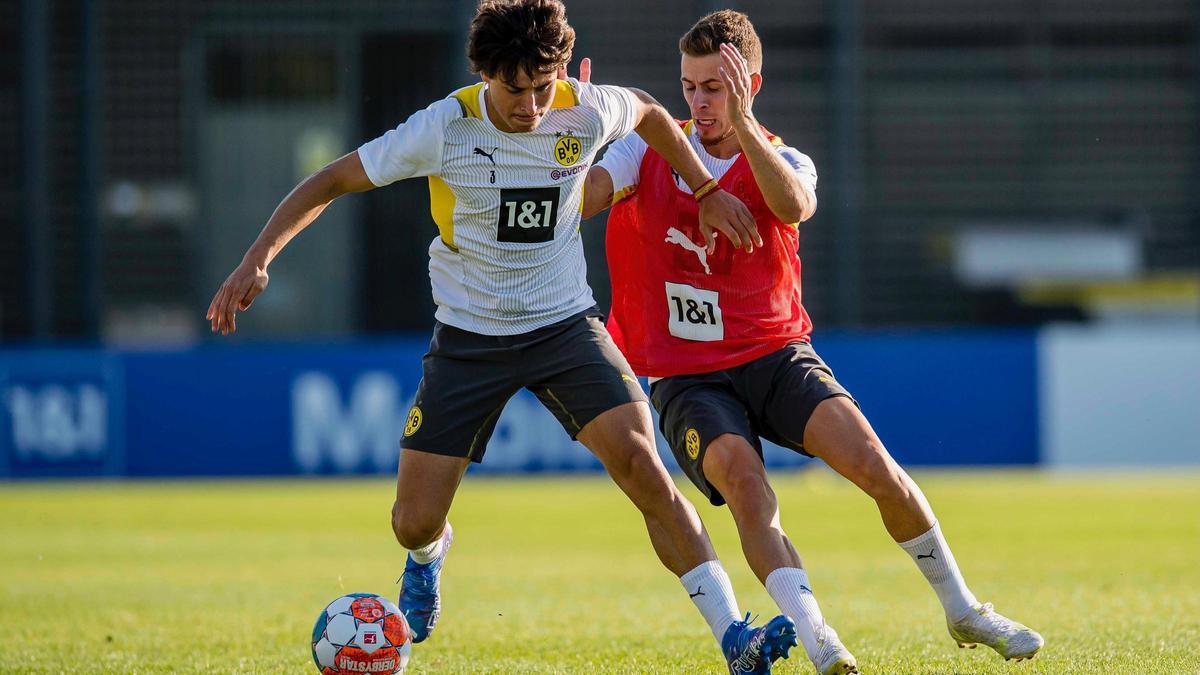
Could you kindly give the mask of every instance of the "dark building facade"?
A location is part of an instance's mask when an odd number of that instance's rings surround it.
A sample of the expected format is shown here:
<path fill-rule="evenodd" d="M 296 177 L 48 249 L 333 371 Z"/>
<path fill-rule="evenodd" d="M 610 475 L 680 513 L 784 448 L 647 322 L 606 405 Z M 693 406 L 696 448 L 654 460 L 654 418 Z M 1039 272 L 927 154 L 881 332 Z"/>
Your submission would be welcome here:
<path fill-rule="evenodd" d="M 820 175 L 818 215 L 802 227 L 806 303 L 818 326 L 934 325 L 1023 322 L 1074 316 L 1070 299 L 1050 308 L 1023 301 L 1018 288 L 970 284 L 955 257 L 961 231 L 978 225 L 1119 232 L 1137 242 L 1141 277 L 1193 278 L 1200 263 L 1200 1 L 1042 0 L 825 0 L 805 2 L 739 0 L 725 4 L 749 13 L 765 42 L 764 93 L 754 108 L 761 122 L 814 159 Z M 395 125 L 416 109 L 471 81 L 462 45 L 474 4 L 468 0 L 194 0 L 0 0 L 0 237 L 0 339 L 156 336 L 166 339 L 198 336 L 209 297 L 289 187 L 310 170 Z M 251 335 L 320 335 L 426 329 L 433 323 L 424 252 L 434 232 L 423 181 L 344 199 L 272 267 L 272 285 L 258 317 L 243 322 Z M 635 85 L 652 93 L 676 115 L 686 115 L 678 84 L 677 37 L 702 13 L 726 5 L 694 0 L 568 0 L 568 15 L 579 35 L 575 55 L 592 57 L 596 81 Z M 607 298 L 602 218 L 585 223 L 593 285 L 602 303 Z"/>

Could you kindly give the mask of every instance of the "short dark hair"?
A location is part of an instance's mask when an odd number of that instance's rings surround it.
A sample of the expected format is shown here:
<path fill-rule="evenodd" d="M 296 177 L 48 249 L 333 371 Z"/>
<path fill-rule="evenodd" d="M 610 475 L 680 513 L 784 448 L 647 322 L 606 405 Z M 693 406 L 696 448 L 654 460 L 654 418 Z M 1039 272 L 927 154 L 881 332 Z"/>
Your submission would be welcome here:
<path fill-rule="evenodd" d="M 481 0 L 471 26 L 468 40 L 467 53 L 472 70 L 508 82 L 515 81 L 521 71 L 531 76 L 565 66 L 570 60 L 575 39 L 575 30 L 567 23 L 565 7 L 560 0 Z"/>
<path fill-rule="evenodd" d="M 691 56 L 704 56 L 719 52 L 721 43 L 731 43 L 746 60 L 751 72 L 760 72 L 762 67 L 762 50 L 761 41 L 747 15 L 737 11 L 727 9 L 710 13 L 699 20 L 680 38 L 679 47 L 681 53 Z"/>

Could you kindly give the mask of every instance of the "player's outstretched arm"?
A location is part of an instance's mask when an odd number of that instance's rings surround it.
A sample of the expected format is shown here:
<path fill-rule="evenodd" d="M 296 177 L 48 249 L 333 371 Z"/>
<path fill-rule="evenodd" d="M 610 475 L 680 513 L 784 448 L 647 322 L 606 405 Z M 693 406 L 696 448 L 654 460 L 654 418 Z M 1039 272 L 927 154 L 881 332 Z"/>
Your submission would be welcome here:
<path fill-rule="evenodd" d="M 803 222 L 812 216 L 816 206 L 810 194 L 801 183 L 795 172 L 764 136 L 751 110 L 756 88 L 746 60 L 732 44 L 721 44 L 722 67 L 719 73 L 727 91 L 726 110 L 755 179 L 767 205 L 780 220 L 787 223 Z"/>
<path fill-rule="evenodd" d="M 762 246 L 762 240 L 753 217 L 749 210 L 740 200 L 714 185 L 709 185 L 714 179 L 703 166 L 680 128 L 666 110 L 652 97 L 640 90 L 630 89 L 641 105 L 638 115 L 639 121 L 635 131 L 672 166 L 693 192 L 701 195 L 699 214 L 700 228 L 710 253 L 715 250 L 715 231 L 719 231 L 727 237 L 735 247 L 753 251 L 754 246 Z"/>
<path fill-rule="evenodd" d="M 236 312 L 248 309 L 254 300 L 266 287 L 268 282 L 267 267 L 290 240 L 317 218 L 332 201 L 343 194 L 368 190 L 375 186 L 367 176 L 357 152 L 351 152 L 326 166 L 297 185 L 279 204 L 238 267 L 228 276 L 215 295 L 206 314 L 212 331 L 225 335 L 236 330 Z"/>

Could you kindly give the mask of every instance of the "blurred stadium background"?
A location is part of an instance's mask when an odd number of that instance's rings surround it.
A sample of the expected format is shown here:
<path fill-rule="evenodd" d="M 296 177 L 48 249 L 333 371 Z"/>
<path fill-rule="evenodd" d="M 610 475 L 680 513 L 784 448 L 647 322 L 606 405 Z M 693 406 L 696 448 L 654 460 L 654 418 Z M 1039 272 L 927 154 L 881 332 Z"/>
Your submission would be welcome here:
<path fill-rule="evenodd" d="M 817 326 L 813 342 L 857 397 L 892 452 L 906 465 L 1076 469 L 1170 467 L 1176 491 L 1200 490 L 1200 108 L 1200 0 L 656 0 L 568 0 L 568 17 L 579 34 L 575 54 L 593 58 L 596 81 L 641 86 L 677 115 L 687 114 L 678 87 L 677 38 L 701 13 L 728 6 L 748 12 L 764 40 L 765 88 L 755 107 L 759 120 L 814 160 L 820 175 L 818 215 L 802 227 L 805 303 Z M 434 232 L 423 180 L 342 199 L 273 264 L 270 287 L 229 339 L 209 336 L 203 310 L 280 199 L 301 177 L 403 120 L 413 111 L 471 81 L 462 45 L 475 2 L 466 0 L 0 0 L 0 493 L 13 509 L 64 489 L 25 479 L 52 478 L 389 474 L 433 320 L 425 253 Z M 529 395 L 511 401 L 479 473 L 594 471 L 600 466 Z M 591 279 L 602 308 L 608 298 L 602 217 L 584 223 Z M 780 468 L 803 465 L 799 457 L 773 448 L 768 460 Z M 378 516 L 378 543 L 390 546 L 383 515 Z M 1193 541 L 1172 552 L 1199 561 Z M 1195 532 L 1196 512 L 1162 514 L 1185 520 Z M 390 487 L 372 486 L 384 511 Z"/>
<path fill-rule="evenodd" d="M 474 2 L 333 0 L 278 1 L 0 0 L 0 360 L 4 399 L 0 475 L 151 475 L 388 472 L 394 460 L 395 427 L 414 390 L 433 312 L 424 260 L 433 229 L 423 181 L 412 181 L 339 202 L 273 266 L 271 288 L 228 341 L 209 337 L 202 316 L 208 301 L 284 193 L 305 174 L 400 122 L 412 111 L 470 81 L 462 45 Z M 806 304 L 816 321 L 816 344 L 860 398 L 893 450 L 905 462 L 931 464 L 1195 464 L 1200 458 L 1200 149 L 1200 1 L 980 0 L 777 2 L 732 2 L 752 16 L 765 41 L 765 90 L 756 107 L 760 120 L 815 160 L 820 176 L 818 215 L 802 229 Z M 675 39 L 694 19 L 720 1 L 570 2 L 578 56 L 594 58 L 597 80 L 640 85 L 681 116 Z M 484 470 L 594 468 L 528 397 L 513 403 Z M 585 223 L 592 280 L 602 307 L 607 300 L 602 218 Z M 221 443 L 196 430 L 215 417 L 243 432 Z M 237 383 L 205 374 L 238 373 Z"/>

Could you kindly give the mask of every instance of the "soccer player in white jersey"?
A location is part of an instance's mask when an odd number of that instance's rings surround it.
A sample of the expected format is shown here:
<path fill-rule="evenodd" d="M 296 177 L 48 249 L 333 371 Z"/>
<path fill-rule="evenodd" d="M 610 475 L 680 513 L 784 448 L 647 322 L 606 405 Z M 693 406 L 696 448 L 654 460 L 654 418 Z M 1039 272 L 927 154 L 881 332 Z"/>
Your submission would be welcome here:
<path fill-rule="evenodd" d="M 654 548 L 664 566 L 677 575 L 714 633 L 732 673 L 764 673 L 796 643 L 792 621 L 783 615 L 756 629 L 740 618 L 730 584 L 693 506 L 680 494 L 657 456 L 649 407 L 632 370 L 607 334 L 587 285 L 579 228 L 586 171 L 601 146 L 634 130 L 669 161 L 696 194 L 703 226 L 749 248 L 757 239 L 753 218 L 742 203 L 718 187 L 668 113 L 648 96 L 635 90 L 555 79 L 568 61 L 575 38 L 560 0 L 484 0 L 472 22 L 467 53 L 482 82 L 455 92 L 301 182 L 284 198 L 240 264 L 218 290 L 207 312 L 213 332 L 235 331 L 235 312 L 246 310 L 267 285 L 267 267 L 287 242 L 313 221 L 334 198 L 412 177 L 428 177 L 433 215 L 440 232 L 430 244 L 430 270 L 437 322 L 418 391 L 404 428 L 392 520 L 395 537 L 409 551 L 399 602 L 419 643 L 427 638 L 440 616 L 440 574 L 453 538 L 447 515 L 458 485 L 471 460 L 479 462 L 505 402 L 522 387 L 532 390 L 572 436 L 589 448 L 643 515 Z"/>
<path fill-rule="evenodd" d="M 714 505 L 728 504 L 737 526 L 746 559 L 779 607 L 795 621 L 800 641 L 821 675 L 857 672 L 856 660 L 824 620 L 799 556 L 781 527 L 779 509 L 762 461 L 760 436 L 825 462 L 875 499 L 887 532 L 912 558 L 941 601 L 951 636 L 961 647 L 985 643 L 1007 658 L 1029 658 L 1043 645 L 1041 635 L 979 603 L 966 584 L 932 510 L 918 486 L 892 458 L 848 393 L 809 344 L 811 324 L 801 302 L 797 225 L 815 212 L 817 175 L 812 161 L 763 129 L 752 114 L 752 102 L 762 86 L 762 45 L 746 14 L 726 9 L 703 17 L 680 39 L 682 89 L 692 117 L 684 126 L 706 169 L 754 212 L 763 242 L 753 251 L 740 251 L 724 242 L 702 241 L 688 190 L 651 147 L 633 135 L 615 142 L 589 174 L 584 211 L 588 217 L 612 205 L 607 234 L 613 301 L 609 323 L 610 333 L 637 372 L 652 378 L 651 397 L 663 431 L 683 471 Z M 590 80 L 590 63 L 585 58 L 579 79 Z"/>

